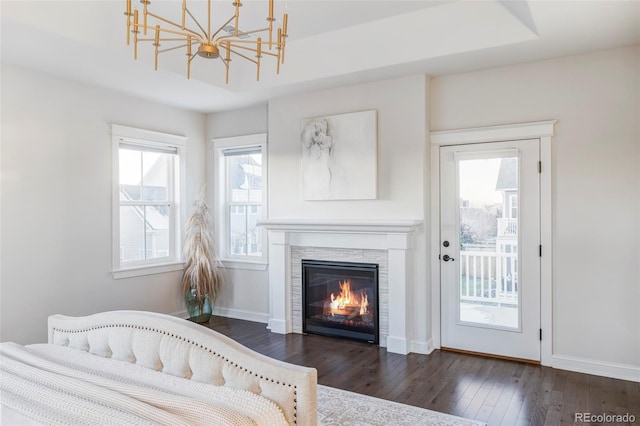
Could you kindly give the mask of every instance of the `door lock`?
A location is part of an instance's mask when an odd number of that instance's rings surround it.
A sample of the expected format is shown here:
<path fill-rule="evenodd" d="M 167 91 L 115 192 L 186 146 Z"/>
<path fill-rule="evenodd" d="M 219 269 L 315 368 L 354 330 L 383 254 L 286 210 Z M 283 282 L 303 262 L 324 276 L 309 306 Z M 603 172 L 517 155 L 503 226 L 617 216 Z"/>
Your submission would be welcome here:
<path fill-rule="evenodd" d="M 454 261 L 455 259 L 446 254 L 442 257 L 442 260 L 446 262 L 450 261 Z"/>

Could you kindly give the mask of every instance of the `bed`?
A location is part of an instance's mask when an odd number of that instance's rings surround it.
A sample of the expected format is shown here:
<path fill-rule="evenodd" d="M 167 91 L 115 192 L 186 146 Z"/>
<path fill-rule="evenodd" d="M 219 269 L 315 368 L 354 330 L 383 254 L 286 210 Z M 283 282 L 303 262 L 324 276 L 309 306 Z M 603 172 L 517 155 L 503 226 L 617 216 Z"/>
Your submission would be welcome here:
<path fill-rule="evenodd" d="M 315 425 L 317 421 L 317 373 L 315 369 L 289 364 L 261 355 L 214 331 L 183 319 L 156 313 L 136 311 L 111 311 L 84 317 L 50 316 L 48 323 L 48 343 L 23 346 L 9 342 L 1 343 L 2 424 L 162 424 L 271 425 L 284 424 Z"/>

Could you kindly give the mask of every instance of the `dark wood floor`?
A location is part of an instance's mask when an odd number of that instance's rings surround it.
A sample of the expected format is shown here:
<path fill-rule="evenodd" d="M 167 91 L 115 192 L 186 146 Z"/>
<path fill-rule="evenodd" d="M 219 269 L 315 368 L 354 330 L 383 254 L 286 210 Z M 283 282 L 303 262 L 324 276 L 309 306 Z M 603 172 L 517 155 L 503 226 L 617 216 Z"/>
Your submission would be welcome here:
<path fill-rule="evenodd" d="M 265 324 L 213 316 L 207 326 L 224 334 L 258 352 L 282 361 L 317 368 L 319 384 L 330 386 L 385 399 L 483 421 L 491 425 L 574 425 L 574 413 L 581 412 L 596 414 L 635 414 L 635 424 L 640 426 L 640 383 L 613 379 L 514 362 L 435 350 L 431 355 L 410 354 L 406 356 L 388 353 L 375 345 L 320 336 L 295 334 L 281 335 L 266 331 Z"/>

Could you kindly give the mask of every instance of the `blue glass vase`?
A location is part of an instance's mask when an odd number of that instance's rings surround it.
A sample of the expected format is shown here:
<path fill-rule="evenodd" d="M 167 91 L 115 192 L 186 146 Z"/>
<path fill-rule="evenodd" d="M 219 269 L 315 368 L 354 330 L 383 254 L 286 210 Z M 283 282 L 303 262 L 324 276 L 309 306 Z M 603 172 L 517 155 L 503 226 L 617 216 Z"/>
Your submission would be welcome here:
<path fill-rule="evenodd" d="M 211 317 L 212 313 L 212 304 L 209 295 L 206 295 L 204 302 L 202 304 L 198 302 L 195 289 L 191 289 L 185 298 L 186 303 L 189 316 L 189 320 L 198 323 L 204 323 L 209 321 Z"/>

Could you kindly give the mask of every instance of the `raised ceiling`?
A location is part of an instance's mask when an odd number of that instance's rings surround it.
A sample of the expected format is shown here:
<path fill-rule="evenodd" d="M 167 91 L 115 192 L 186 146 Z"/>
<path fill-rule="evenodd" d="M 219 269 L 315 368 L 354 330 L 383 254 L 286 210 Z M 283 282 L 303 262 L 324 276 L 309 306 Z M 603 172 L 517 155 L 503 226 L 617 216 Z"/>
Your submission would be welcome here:
<path fill-rule="evenodd" d="M 337 1 L 289 0 L 286 5 L 290 17 L 286 61 L 279 76 L 274 74 L 274 64 L 264 60 L 260 82 L 255 82 L 255 67 L 238 59 L 232 62 L 229 86 L 224 83 L 224 65 L 196 57 L 192 64 L 192 77 L 187 81 L 185 56 L 181 50 L 160 55 L 159 70 L 154 72 L 151 45 L 140 46 L 138 62 L 133 60 L 131 47 L 125 44 L 125 0 L 45 1 L 1 1 L 1 5 L 2 62 L 17 65 L 190 110 L 208 112 L 237 108 L 265 101 L 270 98 L 310 90 L 417 73 L 442 75 L 640 43 L 640 1 L 465 0 L 431 1 Z M 263 27 L 268 0 L 244 0 L 240 28 Z M 180 15 L 181 0 L 157 0 L 150 5 L 163 16 Z M 213 10 L 222 22 L 233 13 L 232 0 L 213 0 Z M 188 0 L 189 8 L 206 10 L 206 1 Z M 276 3 L 276 16 L 283 14 L 285 1 Z"/>

